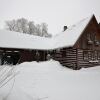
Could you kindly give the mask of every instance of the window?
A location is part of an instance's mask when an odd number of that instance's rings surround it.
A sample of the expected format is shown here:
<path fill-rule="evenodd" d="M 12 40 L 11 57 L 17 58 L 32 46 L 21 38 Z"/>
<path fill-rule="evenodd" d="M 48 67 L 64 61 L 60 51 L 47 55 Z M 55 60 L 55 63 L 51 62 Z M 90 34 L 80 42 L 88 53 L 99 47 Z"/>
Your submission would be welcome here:
<path fill-rule="evenodd" d="M 88 51 L 84 51 L 83 54 L 83 58 L 84 60 L 88 60 Z"/>
<path fill-rule="evenodd" d="M 89 60 L 93 60 L 91 61 L 96 60 L 97 60 L 97 51 L 90 51 L 89 54 Z"/>
<path fill-rule="evenodd" d="M 98 46 L 99 45 L 99 41 L 97 39 L 96 34 L 94 34 L 94 41 L 96 46 Z"/>
<path fill-rule="evenodd" d="M 84 51 L 83 56 L 85 61 L 86 60 L 97 60 L 98 57 L 99 57 L 100 60 L 100 54 L 99 52 L 99 56 L 98 56 L 97 51 Z"/>
<path fill-rule="evenodd" d="M 100 45 L 98 44 L 100 44 L 98 40 L 96 42 L 95 40 L 95 45 L 98 46 Z"/>
<path fill-rule="evenodd" d="M 93 43 L 92 39 L 91 34 L 87 34 L 88 45 L 89 44 L 93 44 Z"/>
<path fill-rule="evenodd" d="M 89 34 L 87 34 L 87 39 L 90 40 L 91 40 L 91 35 Z"/>

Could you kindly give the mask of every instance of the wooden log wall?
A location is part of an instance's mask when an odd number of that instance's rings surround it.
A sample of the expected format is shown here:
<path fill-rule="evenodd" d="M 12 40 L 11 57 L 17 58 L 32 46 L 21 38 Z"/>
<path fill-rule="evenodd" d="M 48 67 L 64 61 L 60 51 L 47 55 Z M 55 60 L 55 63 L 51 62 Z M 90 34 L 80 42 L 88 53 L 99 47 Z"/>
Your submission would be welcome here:
<path fill-rule="evenodd" d="M 84 68 L 88 67 L 92 67 L 98 65 L 100 65 L 100 60 L 97 59 L 97 63 L 96 61 L 95 63 L 96 60 L 93 61 L 95 62 L 92 62 L 92 60 L 87 59 L 89 60 L 84 60 L 84 55 L 83 54 L 84 50 L 75 48 L 62 48 L 64 49 L 56 50 L 56 51 L 53 56 L 54 60 L 57 60 L 58 61 L 64 66 L 75 69 L 79 69 L 83 67 L 86 67 Z"/>
<path fill-rule="evenodd" d="M 60 50 L 60 51 L 59 53 L 56 49 L 56 52 L 54 56 L 54 59 L 58 61 L 64 66 L 75 69 L 77 68 L 77 49 L 71 48 L 64 48 Z"/>
<path fill-rule="evenodd" d="M 38 50 L 34 50 L 28 51 L 30 50 L 25 50 L 21 52 L 20 64 L 21 63 L 27 61 L 45 61 L 46 59 L 46 51 Z"/>
<path fill-rule="evenodd" d="M 47 50 L 43 51 L 45 50 L 28 50 L 20 49 L 6 48 L 0 48 L 0 56 L 1 60 L 0 58 L 0 63 L 1 65 L 4 59 L 3 58 L 3 57 L 8 56 L 13 56 L 13 57 L 16 61 L 16 57 L 19 53 L 20 59 L 19 57 L 18 63 L 21 63 L 26 61 L 30 62 L 28 61 L 43 61 L 47 60 L 47 56 L 48 52 Z M 36 54 L 38 51 L 39 55 L 37 56 Z M 2 62 L 1 63 L 1 61 L 2 61 Z"/>

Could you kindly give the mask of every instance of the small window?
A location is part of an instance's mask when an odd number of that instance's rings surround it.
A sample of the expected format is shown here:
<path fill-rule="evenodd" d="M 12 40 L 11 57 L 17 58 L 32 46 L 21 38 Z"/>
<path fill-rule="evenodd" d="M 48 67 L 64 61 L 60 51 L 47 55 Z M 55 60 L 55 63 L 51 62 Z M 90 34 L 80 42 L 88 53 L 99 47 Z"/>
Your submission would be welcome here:
<path fill-rule="evenodd" d="M 83 58 L 84 60 L 88 60 L 88 53 L 89 52 L 85 51 L 83 53 Z"/>
<path fill-rule="evenodd" d="M 97 51 L 90 51 L 88 57 L 89 55 L 89 60 L 97 60 Z"/>
<path fill-rule="evenodd" d="M 100 53 L 97 53 L 97 51 L 84 51 L 83 56 L 85 61 L 86 60 L 97 60 L 99 58 L 100 60 Z"/>
<path fill-rule="evenodd" d="M 96 36 L 96 35 L 95 33 L 94 41 L 96 46 L 99 46 L 100 43 L 99 42 Z"/>
<path fill-rule="evenodd" d="M 88 44 L 90 45 L 94 44 L 93 43 L 92 39 L 93 41 L 92 36 L 91 34 L 87 34 L 87 36 Z"/>
<path fill-rule="evenodd" d="M 91 36 L 88 32 L 87 37 L 88 38 L 86 39 L 91 40 Z"/>
<path fill-rule="evenodd" d="M 93 51 L 92 53 L 91 51 L 91 60 L 97 60 L 97 51 Z"/>

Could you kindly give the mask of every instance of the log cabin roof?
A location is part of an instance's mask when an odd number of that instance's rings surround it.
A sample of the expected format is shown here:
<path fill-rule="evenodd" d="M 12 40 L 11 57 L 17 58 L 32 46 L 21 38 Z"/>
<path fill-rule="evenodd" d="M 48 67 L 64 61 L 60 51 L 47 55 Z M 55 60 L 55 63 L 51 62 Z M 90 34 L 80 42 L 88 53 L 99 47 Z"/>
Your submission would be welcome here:
<path fill-rule="evenodd" d="M 52 40 L 53 39 L 43 37 L 35 36 L 27 34 L 23 34 L 23 33 L 16 32 L 5 30 L 0 30 L 0 47 L 5 48 L 11 48 L 26 49 L 51 49 L 52 47 L 52 42 L 51 44 Z"/>
<path fill-rule="evenodd" d="M 69 27 L 63 32 L 61 32 L 55 36 L 56 42 L 55 48 L 56 47 L 70 47 L 74 46 L 74 45 L 81 35 L 88 25 L 90 21 L 91 21 L 94 16 L 93 14 L 92 16 L 90 16 L 82 20 L 74 25 L 73 25 Z"/>
<path fill-rule="evenodd" d="M 33 49 L 46 50 L 60 48 L 65 47 L 69 47 L 73 46 L 80 36 L 87 26 L 89 22 L 90 22 L 94 15 L 91 16 L 82 20 L 76 24 L 71 26 L 72 27 L 68 27 L 68 29 L 63 32 L 60 33 L 55 36 L 51 37 L 53 38 L 48 38 L 36 36 L 25 34 L 21 33 L 23 34 L 16 32 L 14 32 L 6 30 L 0 30 L 0 47 L 5 48 L 11 48 L 26 49 Z"/>

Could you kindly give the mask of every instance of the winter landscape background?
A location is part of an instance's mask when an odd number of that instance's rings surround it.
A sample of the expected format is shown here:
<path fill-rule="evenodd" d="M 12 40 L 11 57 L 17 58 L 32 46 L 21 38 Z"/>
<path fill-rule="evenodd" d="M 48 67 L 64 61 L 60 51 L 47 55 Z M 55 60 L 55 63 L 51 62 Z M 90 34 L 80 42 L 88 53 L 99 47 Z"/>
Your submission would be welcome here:
<path fill-rule="evenodd" d="M 21 64 L 14 66 L 10 66 L 6 65 L 0 66 L 0 100 L 100 100 L 100 66 L 98 66 L 91 68 L 83 68 L 80 70 L 75 70 L 69 69 L 66 67 L 60 65 L 60 63 L 51 59 L 50 61 L 42 62 L 25 62 Z M 5 21 L 6 21 L 14 19 L 25 18 L 28 20 L 32 20 L 33 21 L 37 24 L 44 22 L 48 24 L 48 33 L 55 35 L 55 34 L 59 33 L 63 30 L 63 26 L 65 25 L 69 26 L 90 15 L 95 14 L 97 17 L 98 22 L 100 22 L 100 0 L 0 0 L 0 29 L 4 29 L 5 27 Z"/>

